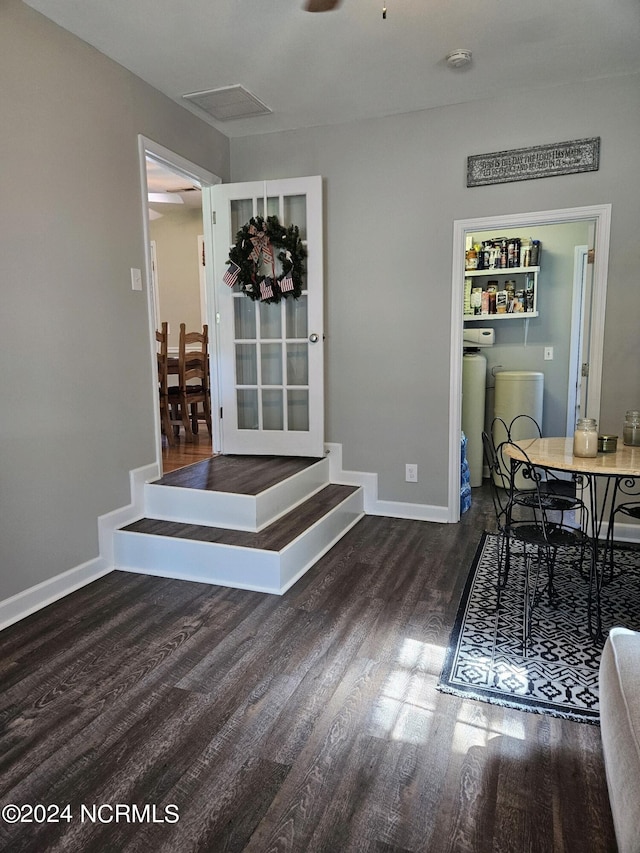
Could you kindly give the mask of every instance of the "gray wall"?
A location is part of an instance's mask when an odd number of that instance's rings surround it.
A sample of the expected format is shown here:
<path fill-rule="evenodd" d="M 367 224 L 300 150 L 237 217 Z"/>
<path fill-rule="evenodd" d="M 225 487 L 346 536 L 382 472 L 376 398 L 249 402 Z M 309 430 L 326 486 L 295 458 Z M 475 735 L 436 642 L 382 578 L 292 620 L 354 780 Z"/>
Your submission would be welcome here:
<path fill-rule="evenodd" d="M 198 248 L 198 236 L 203 233 L 202 208 L 188 208 L 183 210 L 168 209 L 160 219 L 153 220 L 150 224 L 150 238 L 156 241 L 158 290 L 160 310 L 159 324 L 165 321 L 169 323 L 169 349 L 177 351 L 179 345 L 180 323 L 185 323 L 187 332 L 202 331 L 202 326 L 206 321 L 201 314 L 200 281 L 200 258 Z M 166 205 L 167 209 L 180 206 Z"/>
<path fill-rule="evenodd" d="M 327 344 L 327 440 L 343 443 L 345 468 L 380 472 L 380 498 L 440 505 L 447 503 L 447 473 L 452 241 L 454 220 L 607 203 L 613 204 L 601 424 L 604 431 L 619 432 L 625 409 L 640 407 L 640 297 L 637 290 L 638 202 L 637 141 L 640 136 L 640 79 L 638 75 L 535 91 L 510 101 L 508 122 L 500 95 L 482 101 L 376 120 L 235 139 L 230 143 L 233 181 L 319 174 L 325 177 Z M 598 172 L 467 189 L 465 180 L 467 155 L 600 135 L 601 161 Z M 419 483 L 404 484 L 404 463 L 419 463 Z"/>
<path fill-rule="evenodd" d="M 640 408 L 640 300 L 636 292 L 638 209 L 637 140 L 640 135 L 640 79 L 636 76 L 535 92 L 511 103 L 507 123 L 501 98 L 379 120 L 240 139 L 230 141 L 108 59 L 15 0 L 0 4 L 0 283 L 3 299 L 0 314 L 1 379 L 0 436 L 0 600 L 97 556 L 97 517 L 130 501 L 128 471 L 154 460 L 153 390 L 146 294 L 131 292 L 129 269 L 145 265 L 137 145 L 139 132 L 224 178 L 238 180 L 317 174 L 325 175 L 327 343 L 327 439 L 344 443 L 344 467 L 379 472 L 381 498 L 441 505 L 446 504 L 452 223 L 456 219 L 612 202 L 613 214 L 601 428 L 618 433 L 625 409 Z M 602 136 L 601 169 L 595 173 L 474 189 L 464 187 L 467 154 L 591 136 Z M 404 484 L 404 462 L 419 463 L 420 483 Z"/>
<path fill-rule="evenodd" d="M 145 267 L 137 135 L 141 133 L 228 180 L 229 146 L 226 138 L 99 53 L 16 0 L 4 0 L 0 6 L 0 282 L 0 345 L 2 349 L 0 428 L 0 600 L 97 556 L 97 516 L 130 502 L 128 471 L 155 460 L 152 367 L 145 293 L 131 291 L 130 267 Z"/>

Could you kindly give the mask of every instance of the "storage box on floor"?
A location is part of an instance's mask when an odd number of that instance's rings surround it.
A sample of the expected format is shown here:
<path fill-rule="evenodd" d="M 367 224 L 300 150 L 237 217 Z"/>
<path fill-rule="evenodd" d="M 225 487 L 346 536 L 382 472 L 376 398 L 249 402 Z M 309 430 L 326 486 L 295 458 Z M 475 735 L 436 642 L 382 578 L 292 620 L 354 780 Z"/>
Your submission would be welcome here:
<path fill-rule="evenodd" d="M 471 504 L 471 493 L 470 472 L 467 457 L 467 439 L 463 431 L 461 438 L 461 480 L 460 503 L 460 513 L 462 514 L 470 508 Z"/>

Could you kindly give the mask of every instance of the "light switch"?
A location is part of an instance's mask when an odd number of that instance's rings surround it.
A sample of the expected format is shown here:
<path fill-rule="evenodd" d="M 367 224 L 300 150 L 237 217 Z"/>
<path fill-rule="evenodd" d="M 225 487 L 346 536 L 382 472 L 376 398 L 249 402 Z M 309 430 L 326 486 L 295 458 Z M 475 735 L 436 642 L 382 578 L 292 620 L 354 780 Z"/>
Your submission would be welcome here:
<path fill-rule="evenodd" d="M 137 291 L 142 291 L 142 281 L 141 270 L 136 268 L 131 268 L 131 284 L 132 290 Z"/>

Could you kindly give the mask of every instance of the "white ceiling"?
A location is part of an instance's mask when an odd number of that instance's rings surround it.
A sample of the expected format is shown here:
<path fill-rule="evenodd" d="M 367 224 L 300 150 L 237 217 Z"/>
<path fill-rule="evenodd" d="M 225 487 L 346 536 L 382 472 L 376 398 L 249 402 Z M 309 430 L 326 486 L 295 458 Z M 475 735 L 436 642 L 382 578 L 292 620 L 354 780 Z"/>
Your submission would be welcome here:
<path fill-rule="evenodd" d="M 387 19 L 382 18 L 383 0 L 344 0 L 337 11 L 315 14 L 304 12 L 302 0 L 67 0 L 26 0 L 27 4 L 91 44 L 188 109 L 200 114 L 181 98 L 184 94 L 241 84 L 274 111 L 270 115 L 210 123 L 229 137 L 350 121 L 407 112 L 503 95 L 507 122 L 511 97 L 525 97 L 527 90 L 640 71 L 640 0 L 387 0 Z M 447 67 L 445 56 L 457 47 L 472 50 L 474 60 L 468 68 L 455 70 Z"/>
<path fill-rule="evenodd" d="M 168 210 L 174 212 L 193 208 L 202 209 L 202 196 L 200 184 L 169 168 L 165 165 L 147 156 L 146 163 L 147 188 L 149 193 L 166 193 L 175 198 L 175 203 L 168 201 L 164 203 L 150 201 L 149 209 L 157 214 L 151 218 L 159 218 Z"/>

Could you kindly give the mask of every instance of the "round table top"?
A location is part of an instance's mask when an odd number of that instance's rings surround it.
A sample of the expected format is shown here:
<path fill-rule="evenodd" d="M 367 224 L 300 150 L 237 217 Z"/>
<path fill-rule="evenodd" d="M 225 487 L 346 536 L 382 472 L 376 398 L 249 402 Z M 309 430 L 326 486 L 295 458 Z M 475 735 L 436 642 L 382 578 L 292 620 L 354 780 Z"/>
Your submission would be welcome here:
<path fill-rule="evenodd" d="M 573 456 L 573 437 L 552 437 L 551 438 L 519 439 L 516 443 L 527 455 L 532 464 L 557 470 L 587 473 L 606 476 L 617 476 L 640 477 L 640 446 L 634 447 L 623 445 L 619 437 L 616 453 L 607 453 L 599 452 L 596 457 L 585 458 Z M 513 445 L 505 445 L 505 453 L 512 458 L 518 459 L 517 447 Z"/>

